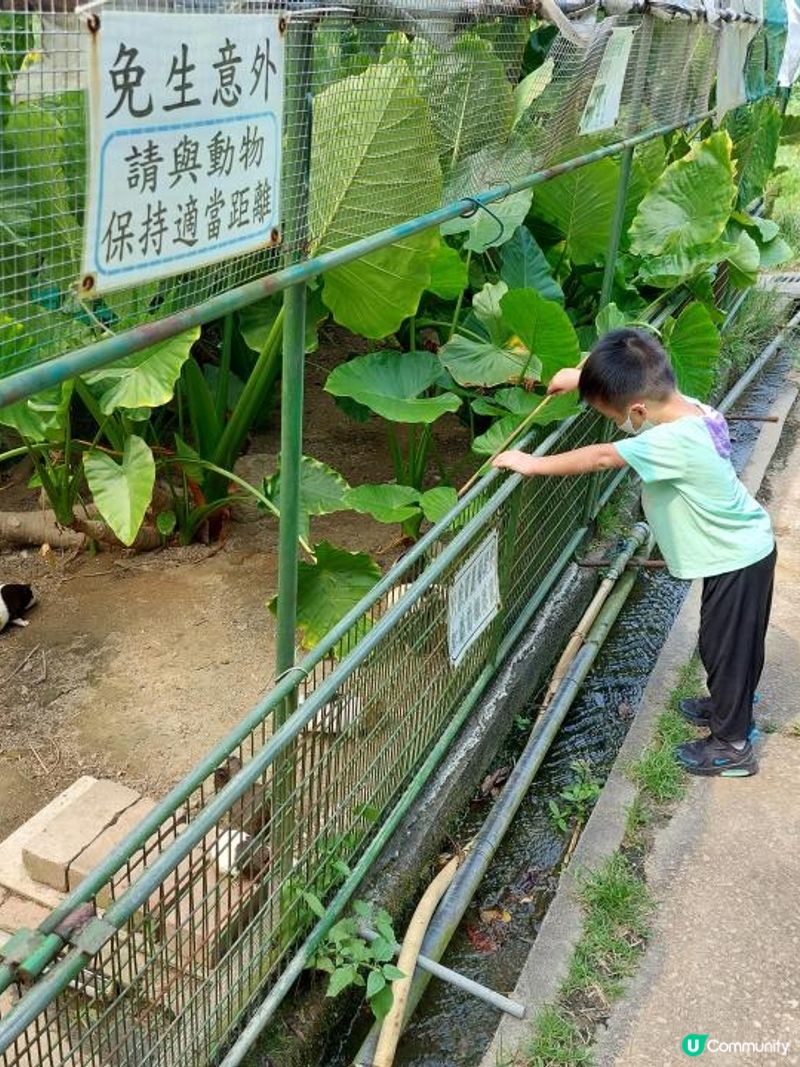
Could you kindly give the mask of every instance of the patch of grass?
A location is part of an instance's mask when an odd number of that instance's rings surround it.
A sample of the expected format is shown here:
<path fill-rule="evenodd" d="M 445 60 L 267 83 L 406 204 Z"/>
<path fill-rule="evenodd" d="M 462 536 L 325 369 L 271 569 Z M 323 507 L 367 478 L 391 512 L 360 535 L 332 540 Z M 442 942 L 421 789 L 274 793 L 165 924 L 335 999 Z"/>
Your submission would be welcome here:
<path fill-rule="evenodd" d="M 785 725 L 783 732 L 788 736 L 795 738 L 800 738 L 800 719 L 796 719 Z"/>
<path fill-rule="evenodd" d="M 789 303 L 786 297 L 773 291 L 752 289 L 747 295 L 737 314 L 722 333 L 722 347 L 718 364 L 717 379 L 713 394 L 717 398 L 725 392 L 731 383 L 745 371 L 775 335 L 781 323 L 785 321 Z"/>
<path fill-rule="evenodd" d="M 516 1063 L 530 1067 L 583 1067 L 592 1063 L 591 1051 L 576 1024 L 566 1013 L 554 1006 L 548 1005 L 540 1012 L 535 1021 L 535 1037 L 523 1059 L 519 1059 Z"/>
<path fill-rule="evenodd" d="M 649 935 L 649 921 L 654 905 L 644 881 L 638 876 L 622 850 L 613 855 L 600 867 L 586 876 L 580 889 L 580 899 L 585 912 L 584 930 L 575 950 L 568 974 L 555 1005 L 547 1005 L 536 1017 L 532 1042 L 517 1061 L 520 1067 L 578 1067 L 592 1064 L 591 1044 L 596 1025 L 608 1017 L 613 1001 L 621 995 L 624 983 L 634 972 Z"/>
<path fill-rule="evenodd" d="M 684 794 L 686 786 L 685 774 L 675 760 L 674 751 L 675 746 L 696 736 L 694 729 L 677 711 L 679 701 L 685 698 L 699 695 L 702 690 L 699 661 L 694 657 L 681 671 L 676 686 L 671 695 L 669 707 L 660 716 L 657 722 L 653 739 L 641 757 L 627 768 L 629 776 L 647 796 L 660 805 L 676 801 Z"/>

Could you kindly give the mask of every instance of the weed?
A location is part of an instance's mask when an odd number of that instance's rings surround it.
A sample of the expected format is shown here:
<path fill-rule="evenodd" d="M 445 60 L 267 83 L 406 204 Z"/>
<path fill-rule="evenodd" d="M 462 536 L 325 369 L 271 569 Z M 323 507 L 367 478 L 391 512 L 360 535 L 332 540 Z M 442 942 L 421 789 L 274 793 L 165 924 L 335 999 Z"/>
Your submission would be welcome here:
<path fill-rule="evenodd" d="M 575 780 L 557 795 L 564 803 L 560 804 L 553 800 L 548 801 L 551 820 L 560 831 L 567 832 L 571 826 L 583 827 L 603 785 L 596 777 L 590 764 L 584 760 L 574 760 L 570 765 L 576 775 Z"/>
<path fill-rule="evenodd" d="M 535 1021 L 535 1036 L 523 1061 L 529 1067 L 580 1067 L 592 1064 L 592 1055 L 580 1031 L 574 1021 L 557 1007 L 548 1004 L 539 1014 Z"/>

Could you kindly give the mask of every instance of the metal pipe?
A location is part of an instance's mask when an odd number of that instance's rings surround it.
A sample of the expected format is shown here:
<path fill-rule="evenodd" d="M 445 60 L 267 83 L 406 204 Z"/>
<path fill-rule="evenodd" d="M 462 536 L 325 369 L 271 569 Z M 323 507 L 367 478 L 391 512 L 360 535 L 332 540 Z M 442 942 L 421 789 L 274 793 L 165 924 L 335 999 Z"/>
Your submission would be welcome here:
<path fill-rule="evenodd" d="M 475 203 L 488 204 L 539 184 L 673 131 L 703 120 L 714 113 L 707 111 L 671 124 L 666 124 L 623 139 L 615 143 L 533 173 L 513 183 L 507 183 L 482 193 L 469 200 L 461 200 L 323 254 L 219 294 L 195 306 L 113 336 L 0 379 L 0 408 L 79 375 L 99 368 L 198 325 L 202 325 L 269 296 L 420 232 L 435 227 L 466 212 L 475 211 Z"/>
<path fill-rule="evenodd" d="M 733 407 L 767 363 L 778 350 L 791 332 L 800 326 L 800 311 L 798 311 L 762 352 L 758 358 L 748 369 L 718 405 L 719 410 L 724 412 Z"/>
<path fill-rule="evenodd" d="M 422 951 L 433 960 L 440 959 L 480 884 L 494 855 L 561 726 L 607 635 L 624 604 L 636 579 L 636 572 L 624 572 L 606 602 L 583 646 L 574 659 L 547 711 L 536 724 L 524 749 L 492 810 L 473 841 L 465 863 L 461 866 L 441 904 L 423 942 Z M 628 560 L 648 538 L 650 530 L 643 524 L 638 524 L 613 562 L 618 571 L 622 572 Z M 355 1067 L 371 1066 L 379 1026 L 374 1026 L 354 1059 Z M 406 1019 L 412 1014 L 429 980 L 429 974 L 416 974 L 409 997 Z"/>
<path fill-rule="evenodd" d="M 490 1006 L 519 1019 L 523 1018 L 525 1013 L 524 1005 L 491 989 L 440 963 L 420 954 L 417 958 L 417 966 L 443 981 L 466 992 Z M 365 940 L 371 943 L 380 937 L 374 930 L 361 926 L 358 934 Z M 400 951 L 400 945 L 395 943 L 393 947 L 395 955 Z"/>

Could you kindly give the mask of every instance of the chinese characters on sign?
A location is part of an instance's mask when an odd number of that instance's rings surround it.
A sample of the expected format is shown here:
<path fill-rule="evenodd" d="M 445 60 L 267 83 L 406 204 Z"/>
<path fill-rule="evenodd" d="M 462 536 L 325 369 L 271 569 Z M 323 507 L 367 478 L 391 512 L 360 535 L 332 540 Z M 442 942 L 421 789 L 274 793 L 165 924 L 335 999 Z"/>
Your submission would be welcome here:
<path fill-rule="evenodd" d="M 84 271 L 98 293 L 187 270 L 272 244 L 278 222 L 284 68 L 284 44 L 278 16 L 128 13 L 103 11 L 95 38 L 90 83 L 92 159 L 90 201 L 86 217 Z"/>
<path fill-rule="evenodd" d="M 485 630 L 498 612 L 500 604 L 498 572 L 498 530 L 493 530 L 480 546 L 457 571 L 448 593 L 448 640 L 450 660 L 454 665 L 458 664 L 475 641 Z"/>

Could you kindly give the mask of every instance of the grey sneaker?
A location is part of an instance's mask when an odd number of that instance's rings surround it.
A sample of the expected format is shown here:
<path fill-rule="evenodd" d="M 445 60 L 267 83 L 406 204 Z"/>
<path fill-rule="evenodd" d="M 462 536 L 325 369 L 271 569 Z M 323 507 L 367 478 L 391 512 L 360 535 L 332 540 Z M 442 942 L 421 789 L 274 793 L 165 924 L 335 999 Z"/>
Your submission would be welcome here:
<path fill-rule="evenodd" d="M 758 767 L 751 742 L 747 741 L 741 752 L 725 741 L 711 737 L 703 739 L 684 743 L 676 747 L 675 752 L 676 759 L 687 772 L 694 775 L 730 777 L 742 777 L 756 775 Z"/>

